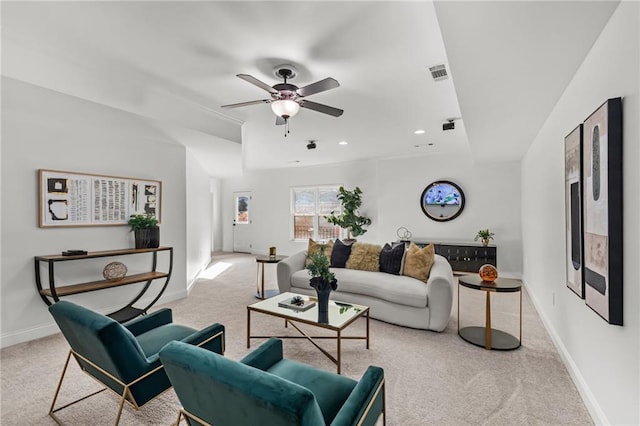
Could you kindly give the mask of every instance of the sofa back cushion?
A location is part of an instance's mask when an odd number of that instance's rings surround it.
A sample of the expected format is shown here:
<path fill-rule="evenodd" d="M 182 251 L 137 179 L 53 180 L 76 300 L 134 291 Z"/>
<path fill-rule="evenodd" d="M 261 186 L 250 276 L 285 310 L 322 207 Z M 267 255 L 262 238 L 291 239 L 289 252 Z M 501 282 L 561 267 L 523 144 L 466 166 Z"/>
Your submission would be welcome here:
<path fill-rule="evenodd" d="M 379 257 L 382 247 L 379 245 L 364 243 L 359 243 L 357 242 L 353 244 L 349 258 L 346 263 L 346 268 L 366 271 L 379 272 Z"/>
<path fill-rule="evenodd" d="M 403 257 L 405 253 L 405 248 L 404 244 L 398 244 L 392 247 L 389 243 L 385 244 L 380 253 L 379 260 L 379 266 L 380 272 L 390 273 L 396 275 L 400 275 L 402 266 Z"/>
<path fill-rule="evenodd" d="M 428 279 L 431 268 L 435 260 L 435 253 L 434 246 L 430 244 L 421 249 L 412 241 L 405 256 L 403 275 L 413 277 L 426 283 Z"/>
<path fill-rule="evenodd" d="M 338 268 L 345 268 L 348 259 L 351 253 L 352 244 L 346 244 L 336 238 L 330 258 L 331 262 L 331 267 Z"/>

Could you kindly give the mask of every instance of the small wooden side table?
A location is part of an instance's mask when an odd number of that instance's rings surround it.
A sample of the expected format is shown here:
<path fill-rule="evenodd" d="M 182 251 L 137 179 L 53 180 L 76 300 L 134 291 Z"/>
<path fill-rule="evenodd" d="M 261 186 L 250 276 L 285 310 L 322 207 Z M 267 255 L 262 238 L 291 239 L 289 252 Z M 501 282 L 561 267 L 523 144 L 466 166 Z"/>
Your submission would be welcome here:
<path fill-rule="evenodd" d="M 264 284 L 265 282 L 265 264 L 276 264 L 288 256 L 276 256 L 262 255 L 256 257 L 257 267 L 257 273 L 259 278 L 257 278 L 257 291 L 255 297 L 259 299 L 263 299 L 271 297 L 279 294 L 279 290 L 268 290 L 265 292 Z"/>
<path fill-rule="evenodd" d="M 478 275 L 465 275 L 458 278 L 458 333 L 463 340 L 478 346 L 483 347 L 488 350 L 511 350 L 516 349 L 521 346 L 522 332 L 522 284 L 521 280 L 511 279 L 499 278 L 492 282 L 483 281 Z M 508 333 L 491 327 L 491 304 L 490 295 L 494 292 L 498 293 L 505 292 L 512 293 L 519 292 L 519 336 L 518 338 Z M 485 291 L 486 293 L 486 316 L 485 327 L 480 327 L 476 326 L 460 328 L 460 286 L 466 287 L 471 289 Z"/>

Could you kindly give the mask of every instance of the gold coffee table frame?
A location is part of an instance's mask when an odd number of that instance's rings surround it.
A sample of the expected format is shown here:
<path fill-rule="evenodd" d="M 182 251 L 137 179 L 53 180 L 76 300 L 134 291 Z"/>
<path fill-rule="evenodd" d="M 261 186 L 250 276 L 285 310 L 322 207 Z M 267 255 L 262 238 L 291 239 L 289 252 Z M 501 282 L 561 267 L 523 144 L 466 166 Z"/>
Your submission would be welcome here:
<path fill-rule="evenodd" d="M 366 349 L 370 348 L 370 326 L 369 307 L 353 304 L 329 301 L 329 324 L 317 322 L 318 314 L 318 309 L 317 305 L 305 311 L 297 311 L 293 309 L 278 306 L 278 302 L 299 296 L 309 300 L 308 296 L 287 292 L 247 306 L 247 348 L 250 348 L 251 339 L 276 337 L 286 339 L 307 339 L 330 360 L 337 366 L 337 374 L 341 374 L 341 358 L 342 340 L 346 339 L 353 340 L 366 340 Z M 251 315 L 252 311 L 284 319 L 286 328 L 289 324 L 301 334 L 300 336 L 282 335 L 251 335 Z M 366 318 L 366 336 L 343 336 L 342 331 L 362 317 Z M 313 336 L 308 334 L 296 325 L 296 323 L 311 325 L 335 332 L 337 336 Z M 335 339 L 337 346 L 336 356 L 319 346 L 315 339 Z"/>

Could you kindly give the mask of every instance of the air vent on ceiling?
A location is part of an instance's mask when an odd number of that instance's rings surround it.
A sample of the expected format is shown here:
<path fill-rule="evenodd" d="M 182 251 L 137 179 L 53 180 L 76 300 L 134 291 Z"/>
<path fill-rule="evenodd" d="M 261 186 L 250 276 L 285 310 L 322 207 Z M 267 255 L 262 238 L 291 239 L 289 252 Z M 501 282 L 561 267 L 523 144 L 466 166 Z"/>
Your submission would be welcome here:
<path fill-rule="evenodd" d="M 448 73 L 444 64 L 439 64 L 441 65 L 437 65 L 430 67 L 429 66 L 429 70 L 434 80 L 434 81 L 438 81 L 443 80 L 448 78 Z"/>

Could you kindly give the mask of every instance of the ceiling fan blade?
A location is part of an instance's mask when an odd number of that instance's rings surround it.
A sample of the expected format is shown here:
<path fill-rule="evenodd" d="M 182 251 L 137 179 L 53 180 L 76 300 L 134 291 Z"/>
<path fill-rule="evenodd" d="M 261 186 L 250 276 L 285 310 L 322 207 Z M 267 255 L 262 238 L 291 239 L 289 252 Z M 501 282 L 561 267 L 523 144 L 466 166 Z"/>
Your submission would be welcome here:
<path fill-rule="evenodd" d="M 250 75 L 246 74 L 237 74 L 237 78 L 238 77 L 268 92 L 273 94 L 277 94 L 279 92 L 270 86 L 254 77 Z"/>
<path fill-rule="evenodd" d="M 264 103 L 269 103 L 272 101 L 267 99 L 262 99 L 264 100 L 259 100 L 230 104 L 221 106 L 221 108 L 233 108 L 246 106 Z"/>
<path fill-rule="evenodd" d="M 280 116 L 277 116 L 275 124 L 278 125 L 284 125 L 286 124 L 286 120 Z"/>
<path fill-rule="evenodd" d="M 297 94 L 302 97 L 308 96 L 317 93 L 325 91 L 336 88 L 340 86 L 338 81 L 334 79 L 329 77 L 298 89 Z"/>
<path fill-rule="evenodd" d="M 312 102 L 307 100 L 303 100 L 299 102 L 301 107 L 309 109 L 326 114 L 336 117 L 338 117 L 342 115 L 344 111 L 341 109 L 318 103 Z"/>

